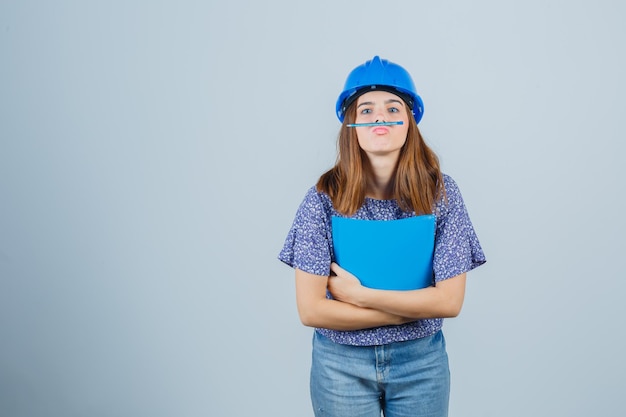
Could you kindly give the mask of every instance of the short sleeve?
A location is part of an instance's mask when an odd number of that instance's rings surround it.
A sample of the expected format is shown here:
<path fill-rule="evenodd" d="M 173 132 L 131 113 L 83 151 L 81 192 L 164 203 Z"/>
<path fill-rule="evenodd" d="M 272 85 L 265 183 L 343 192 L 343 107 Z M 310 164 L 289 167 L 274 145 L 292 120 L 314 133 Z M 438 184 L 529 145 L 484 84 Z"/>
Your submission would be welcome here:
<path fill-rule="evenodd" d="M 470 219 L 459 189 L 453 179 L 448 176 L 444 175 L 444 182 L 447 198 L 438 204 L 438 213 L 433 264 L 434 273 L 436 282 L 450 278 L 471 270 L 485 263 L 486 259 Z"/>
<path fill-rule="evenodd" d="M 287 236 L 283 247 L 278 257 L 279 260 L 290 266 L 315 275 L 328 276 L 330 273 L 331 255 L 328 218 L 321 197 L 313 186 L 307 193 L 297 212 L 291 228 Z"/>

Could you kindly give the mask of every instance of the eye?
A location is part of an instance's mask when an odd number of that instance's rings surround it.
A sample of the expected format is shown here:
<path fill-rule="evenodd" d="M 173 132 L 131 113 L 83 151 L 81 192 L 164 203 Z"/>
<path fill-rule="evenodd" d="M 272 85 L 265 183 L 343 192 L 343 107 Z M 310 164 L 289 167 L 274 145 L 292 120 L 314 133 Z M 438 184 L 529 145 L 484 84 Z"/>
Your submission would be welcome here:
<path fill-rule="evenodd" d="M 391 107 L 387 110 L 391 113 L 396 113 L 400 111 L 397 107 Z"/>
<path fill-rule="evenodd" d="M 363 108 L 365 109 L 362 109 L 360 113 L 363 114 L 367 114 L 371 113 L 371 109 L 367 108 Z"/>

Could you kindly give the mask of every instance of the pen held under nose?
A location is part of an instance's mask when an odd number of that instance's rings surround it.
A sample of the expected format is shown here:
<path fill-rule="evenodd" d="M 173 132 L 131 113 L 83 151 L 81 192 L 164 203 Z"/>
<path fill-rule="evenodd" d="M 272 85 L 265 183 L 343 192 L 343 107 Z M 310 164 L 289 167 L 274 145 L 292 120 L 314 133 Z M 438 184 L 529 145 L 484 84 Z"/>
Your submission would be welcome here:
<path fill-rule="evenodd" d="M 392 122 L 385 122 L 367 123 L 363 123 L 347 124 L 347 127 L 362 127 L 383 126 L 401 125 L 404 123 L 401 121 L 394 121 Z"/>

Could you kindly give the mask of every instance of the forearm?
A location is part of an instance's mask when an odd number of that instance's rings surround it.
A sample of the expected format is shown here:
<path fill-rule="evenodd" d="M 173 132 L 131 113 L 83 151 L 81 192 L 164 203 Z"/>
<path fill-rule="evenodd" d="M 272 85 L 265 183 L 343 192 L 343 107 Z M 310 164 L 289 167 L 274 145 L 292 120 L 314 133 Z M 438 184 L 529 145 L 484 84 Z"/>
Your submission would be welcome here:
<path fill-rule="evenodd" d="M 386 312 L 416 319 L 441 318 L 455 317 L 460 313 L 461 303 L 457 302 L 450 298 L 440 290 L 435 287 L 411 291 L 396 291 L 365 289 L 359 299 L 355 301 L 356 305 L 368 308 L 375 308 Z"/>
<path fill-rule="evenodd" d="M 356 306 L 356 305 L 326 298 L 328 277 L 315 275 L 296 269 L 296 298 L 299 315 L 302 322 L 306 326 L 339 330 L 356 330 L 394 324 L 401 324 L 412 320 L 391 313 L 370 308 Z"/>
<path fill-rule="evenodd" d="M 342 301 L 364 308 L 370 308 L 413 319 L 441 318 L 456 317 L 460 312 L 464 300 L 466 273 L 438 282 L 435 286 L 417 290 L 405 291 L 380 290 L 367 288 L 359 284 L 356 278 L 342 270 L 338 266 L 334 266 L 334 271 L 338 272 L 338 276 L 330 277 L 329 286 L 334 297 Z"/>
<path fill-rule="evenodd" d="M 411 320 L 390 312 L 382 311 L 370 308 L 361 307 L 351 304 L 329 299 L 322 299 L 303 305 L 299 304 L 298 308 L 301 321 L 306 326 L 336 330 L 357 330 L 387 325 L 405 323 Z"/>

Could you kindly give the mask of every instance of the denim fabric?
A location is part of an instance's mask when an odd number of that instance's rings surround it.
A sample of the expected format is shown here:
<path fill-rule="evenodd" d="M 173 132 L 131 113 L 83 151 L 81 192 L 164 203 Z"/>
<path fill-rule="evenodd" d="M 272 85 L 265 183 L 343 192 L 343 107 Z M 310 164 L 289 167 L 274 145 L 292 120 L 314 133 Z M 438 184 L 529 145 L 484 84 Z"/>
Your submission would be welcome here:
<path fill-rule="evenodd" d="M 338 344 L 314 331 L 311 376 L 311 399 L 316 417 L 380 417 L 382 412 L 385 417 L 444 417 L 448 415 L 450 376 L 443 332 L 439 331 L 431 336 L 409 341 L 373 346 L 355 346 Z"/>

